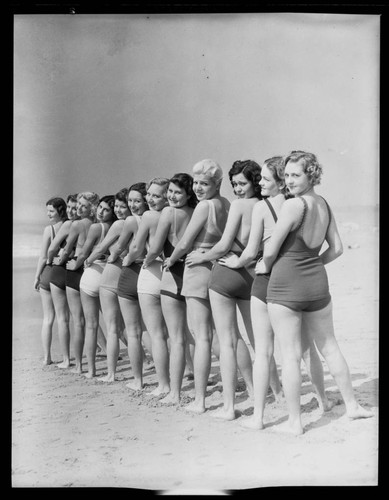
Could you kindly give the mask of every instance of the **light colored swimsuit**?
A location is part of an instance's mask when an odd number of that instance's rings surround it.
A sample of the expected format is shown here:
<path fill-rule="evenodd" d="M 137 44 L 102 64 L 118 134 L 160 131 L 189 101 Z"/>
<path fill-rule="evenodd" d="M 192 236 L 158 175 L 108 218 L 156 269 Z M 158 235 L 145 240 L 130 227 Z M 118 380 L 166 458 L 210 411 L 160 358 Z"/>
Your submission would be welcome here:
<path fill-rule="evenodd" d="M 206 263 L 190 266 L 185 265 L 183 279 L 182 295 L 186 297 L 195 297 L 205 299 L 209 299 L 208 286 L 213 264 L 211 261 Z M 213 200 L 207 200 L 209 208 L 208 213 L 208 217 L 204 227 L 196 239 L 193 245 L 193 250 L 210 249 L 220 240 L 224 228 L 219 228 L 217 224 L 216 213 L 216 208 Z M 224 208 L 228 213 L 228 207 L 226 206 Z"/>
<path fill-rule="evenodd" d="M 82 276 L 80 282 L 80 290 L 93 297 L 99 297 L 99 288 L 103 271 L 106 264 L 106 256 L 103 256 L 102 258 L 95 261 L 89 267 L 85 268 Z M 105 236 L 107 231 L 103 223 L 99 223 L 101 224 L 101 235 L 99 240 L 94 247 L 94 248 L 102 242 Z"/>

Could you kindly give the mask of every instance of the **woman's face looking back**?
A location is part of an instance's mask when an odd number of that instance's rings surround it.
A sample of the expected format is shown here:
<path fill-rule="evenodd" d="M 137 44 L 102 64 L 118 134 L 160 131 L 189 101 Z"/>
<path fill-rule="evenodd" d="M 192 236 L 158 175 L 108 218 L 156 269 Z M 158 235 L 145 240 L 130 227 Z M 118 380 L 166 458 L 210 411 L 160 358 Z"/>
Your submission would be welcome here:
<path fill-rule="evenodd" d="M 193 174 L 193 191 L 195 192 L 196 196 L 199 201 L 213 198 L 217 193 L 218 184 L 216 183 L 214 179 L 205 174 Z"/>
<path fill-rule="evenodd" d="M 263 165 L 261 173 L 261 179 L 259 183 L 261 190 L 261 195 L 267 197 L 271 197 L 275 196 L 280 193 L 279 186 L 276 181 L 271 170 L 265 165 Z"/>
<path fill-rule="evenodd" d="M 103 201 L 99 204 L 97 211 L 97 220 L 100 222 L 108 222 L 112 220 L 113 214 L 113 210 L 111 206 L 107 203 Z"/>
<path fill-rule="evenodd" d="M 254 197 L 254 187 L 251 181 L 246 178 L 243 173 L 238 173 L 240 174 L 233 175 L 231 182 L 234 192 L 237 197 L 241 199 L 248 199 Z"/>
<path fill-rule="evenodd" d="M 167 196 L 168 201 L 170 206 L 177 208 L 183 207 L 184 206 L 188 203 L 188 199 L 189 197 L 185 189 L 171 182 L 168 189 Z"/>
<path fill-rule="evenodd" d="M 126 218 L 130 215 L 130 211 L 128 205 L 123 201 L 116 199 L 115 202 L 114 208 L 114 212 L 117 218 L 117 219 L 122 220 Z"/>
<path fill-rule="evenodd" d="M 78 218 L 77 213 L 77 202 L 75 201 L 69 200 L 67 204 L 67 208 L 66 211 L 68 219 L 72 221 Z"/>
<path fill-rule="evenodd" d="M 128 206 L 131 211 L 132 214 L 139 215 L 139 216 L 143 214 L 147 208 L 147 204 L 142 194 L 138 191 L 134 190 L 130 190 L 129 194 L 128 195 Z"/>
<path fill-rule="evenodd" d="M 166 190 L 166 186 L 162 186 L 154 183 L 149 186 L 147 193 L 147 200 L 150 210 L 160 211 L 167 205 L 167 200 L 165 196 Z"/>
<path fill-rule="evenodd" d="M 56 208 L 53 207 L 53 205 L 48 205 L 46 206 L 47 210 L 47 215 L 51 223 L 55 224 L 56 223 L 60 221 L 61 219 Z"/>

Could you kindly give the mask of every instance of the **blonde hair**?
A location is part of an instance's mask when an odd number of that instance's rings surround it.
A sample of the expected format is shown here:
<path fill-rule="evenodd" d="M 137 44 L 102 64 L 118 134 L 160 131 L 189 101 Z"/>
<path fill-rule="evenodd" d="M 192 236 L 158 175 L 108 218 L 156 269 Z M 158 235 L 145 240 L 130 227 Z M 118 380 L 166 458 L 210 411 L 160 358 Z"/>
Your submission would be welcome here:
<path fill-rule="evenodd" d="M 161 186 L 165 188 L 163 194 L 164 197 L 167 198 L 167 192 L 170 181 L 168 178 L 156 177 L 155 177 L 149 181 L 146 186 L 146 190 L 148 190 L 151 185 L 154 184 Z"/>
<path fill-rule="evenodd" d="M 199 175 L 204 174 L 211 178 L 218 184 L 220 184 L 223 178 L 223 171 L 219 164 L 215 161 L 211 159 L 205 159 L 196 163 L 193 167 L 193 175 Z"/>
<path fill-rule="evenodd" d="M 294 163 L 301 162 L 301 163 L 311 185 L 316 185 L 320 184 L 323 172 L 323 168 L 319 163 L 317 157 L 312 153 L 307 152 L 299 150 L 300 151 L 293 151 L 286 157 L 285 162 L 285 167 L 289 161 Z"/>
<path fill-rule="evenodd" d="M 93 192 L 82 192 L 77 195 L 77 201 L 78 201 L 82 198 L 83 198 L 90 203 L 91 207 L 91 214 L 95 219 L 97 211 L 97 210 L 100 200 L 99 195 Z"/>

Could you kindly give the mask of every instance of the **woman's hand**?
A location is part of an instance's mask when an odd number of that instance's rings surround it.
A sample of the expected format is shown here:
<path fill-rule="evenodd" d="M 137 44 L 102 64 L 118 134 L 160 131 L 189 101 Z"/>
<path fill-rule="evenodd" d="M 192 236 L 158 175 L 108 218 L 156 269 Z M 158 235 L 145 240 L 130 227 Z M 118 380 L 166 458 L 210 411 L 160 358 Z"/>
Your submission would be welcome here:
<path fill-rule="evenodd" d="M 71 260 L 66 263 L 66 269 L 72 271 L 76 270 L 76 262 L 75 260 Z"/>
<path fill-rule="evenodd" d="M 57 256 L 53 258 L 52 264 L 55 265 L 61 265 L 61 258 L 58 256 Z"/>
<path fill-rule="evenodd" d="M 170 270 L 168 269 L 174 264 L 171 264 L 170 258 L 166 258 L 163 263 L 162 267 L 166 269 L 166 270 Z"/>
<path fill-rule="evenodd" d="M 118 257 L 119 256 L 112 253 L 108 256 L 108 257 L 106 262 L 108 263 L 112 263 L 116 261 Z"/>
<path fill-rule="evenodd" d="M 191 252 L 186 256 L 185 262 L 188 267 L 201 264 L 205 262 L 204 255 L 202 255 L 206 252 L 203 250 L 195 250 Z"/>
<path fill-rule="evenodd" d="M 218 259 L 217 261 L 220 265 L 231 268 L 232 269 L 236 269 L 242 267 L 239 263 L 239 258 L 236 254 L 232 253 L 228 253 L 228 254 Z"/>
<path fill-rule="evenodd" d="M 39 292 L 40 288 L 40 278 L 35 278 L 34 283 L 34 287 L 35 291 Z"/>
<path fill-rule="evenodd" d="M 129 254 L 128 254 L 123 258 L 122 262 L 122 266 L 126 267 L 131 265 L 131 261 L 129 257 Z M 108 262 L 110 262 L 109 260 L 108 258 Z"/>
<path fill-rule="evenodd" d="M 268 274 L 270 271 L 271 270 L 267 268 L 263 260 L 261 258 L 257 263 L 255 267 L 255 274 Z"/>

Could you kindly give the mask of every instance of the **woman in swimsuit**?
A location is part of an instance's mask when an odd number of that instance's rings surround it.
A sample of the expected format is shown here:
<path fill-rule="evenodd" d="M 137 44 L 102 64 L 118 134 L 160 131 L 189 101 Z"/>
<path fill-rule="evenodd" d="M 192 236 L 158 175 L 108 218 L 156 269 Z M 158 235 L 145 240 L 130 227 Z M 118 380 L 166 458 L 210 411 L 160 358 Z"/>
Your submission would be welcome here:
<path fill-rule="evenodd" d="M 50 276 L 52 267 L 47 261 L 48 249 L 57 232 L 67 218 L 66 211 L 66 202 L 61 198 L 55 197 L 50 199 L 46 203 L 47 213 L 50 223 L 43 231 L 43 238 L 40 255 L 37 266 L 34 282 L 34 289 L 40 293 L 43 313 L 43 321 L 41 335 L 43 350 L 43 364 L 48 365 L 52 363 L 51 354 L 52 333 L 55 316 L 55 311 L 52 297 L 50 289 Z"/>
<path fill-rule="evenodd" d="M 77 194 L 72 194 L 67 197 L 67 204 L 66 211 L 68 220 L 64 222 L 51 244 L 48 251 L 47 262 L 52 265 L 52 270 L 50 278 L 50 288 L 55 310 L 57 322 L 59 342 L 63 358 L 62 362 L 57 365 L 60 368 L 66 369 L 70 367 L 70 339 L 69 318 L 70 314 L 69 307 L 66 295 L 66 263 L 58 265 L 63 248 L 66 244 L 66 240 L 69 234 L 72 223 L 79 218 L 77 214 Z"/>
<path fill-rule="evenodd" d="M 335 338 L 332 313 L 332 306 L 325 266 L 341 255 L 343 251 L 342 244 L 333 214 L 326 201 L 315 192 L 314 186 L 320 183 L 322 170 L 315 155 L 301 151 L 294 151 L 285 160 L 285 179 L 288 190 L 294 197 L 284 202 L 277 222 L 269 242 L 265 247 L 262 261 L 257 265 L 256 272 L 263 274 L 271 272 L 267 294 L 268 310 L 272 327 L 279 341 L 282 359 L 283 384 L 289 416 L 284 428 L 288 432 L 298 435 L 303 433 L 300 402 L 301 376 L 300 366 L 301 360 L 301 333 L 303 324 L 315 342 L 339 388 L 345 403 L 347 415 L 351 419 L 371 417 L 372 413 L 359 405 L 354 394 L 349 369 Z M 320 254 L 324 241 L 329 246 Z"/>
<path fill-rule="evenodd" d="M 170 393 L 160 402 L 179 404 L 182 383 L 185 367 L 186 340 L 190 335 L 187 324 L 185 297 L 181 294 L 184 268 L 184 258 L 177 261 L 170 269 L 163 268 L 161 282 L 161 305 L 170 341 Z M 177 173 L 170 179 L 167 194 L 169 205 L 162 210 L 155 236 L 144 260 L 143 267 L 147 268 L 162 252 L 165 259 L 170 257 L 177 243 L 182 236 L 192 216 L 197 200 L 192 188 L 193 178 L 187 173 Z"/>
<path fill-rule="evenodd" d="M 211 249 L 221 238 L 227 219 L 230 202 L 219 194 L 223 175 L 221 167 L 213 160 L 205 159 L 194 165 L 192 173 L 194 178 L 193 189 L 199 202 L 194 211 L 191 219 L 181 239 L 176 245 L 172 255 L 165 261 L 166 267 L 170 269 L 178 260 L 182 258 L 192 250 L 202 251 Z M 206 389 L 211 367 L 211 349 L 213 334 L 212 313 L 209 299 L 208 284 L 213 263 L 208 262 L 203 264 L 188 266 L 185 262 L 182 295 L 186 297 L 188 325 L 195 338 L 194 365 L 195 401 L 186 408 L 196 413 L 203 413 L 205 409 L 205 403 Z"/>
<path fill-rule="evenodd" d="M 262 168 L 260 184 L 262 196 L 266 198 L 258 203 L 253 207 L 250 235 L 246 248 L 240 256 L 234 255 L 219 261 L 224 265 L 233 269 L 238 269 L 250 263 L 263 249 L 269 240 L 279 213 L 286 198 L 291 196 L 286 192 L 284 177 L 284 159 L 281 155 L 266 160 Z M 269 275 L 256 275 L 251 288 L 251 318 L 255 341 L 254 380 L 254 416 L 243 420 L 242 425 L 248 428 L 263 429 L 263 415 L 269 384 L 274 376 L 274 371 L 276 367 L 274 359 L 274 335 L 270 322 L 267 310 L 266 298 Z M 303 331 L 302 337 L 304 358 L 308 373 L 316 390 L 320 406 L 326 411 L 332 408 L 332 404 L 327 398 L 324 388 L 324 378 L 321 360 L 314 345 Z"/>
<path fill-rule="evenodd" d="M 119 338 L 127 347 L 127 341 L 124 335 L 124 322 L 120 310 L 117 293 L 118 287 L 118 283 L 122 266 L 122 260 L 119 258 L 114 262 L 107 263 L 104 267 L 100 280 L 99 287 L 99 297 L 104 321 L 106 326 L 107 336 L 107 365 L 108 371 L 107 375 L 96 379 L 103 382 L 114 382 L 115 378 L 120 345 Z M 128 189 L 123 187 L 115 196 L 114 212 L 117 219 L 110 227 L 105 237 L 101 243 L 97 245 L 91 254 L 84 262 L 84 266 L 88 267 L 98 260 L 110 253 L 116 244 L 121 234 L 126 219 L 131 213 L 127 205 Z"/>
<path fill-rule="evenodd" d="M 137 286 L 138 278 L 141 267 L 142 259 L 138 259 L 128 266 L 123 263 L 118 283 L 118 298 L 120 310 L 124 321 L 127 335 L 127 346 L 133 378 L 126 386 L 134 390 L 139 390 L 143 388 L 143 364 L 145 356 L 142 340 L 148 344 L 148 348 L 151 354 L 150 340 L 143 323 L 137 290 Z M 125 255 L 138 230 L 142 216 L 148 209 L 146 198 L 147 193 L 145 182 L 134 183 L 129 189 L 128 198 L 128 204 L 131 214 L 125 221 L 122 231 L 117 243 L 112 249 L 107 262 L 115 262 L 120 255 Z"/>
<path fill-rule="evenodd" d="M 102 348 L 106 351 L 106 339 L 99 324 L 100 314 L 99 287 L 101 277 L 105 264 L 104 258 L 95 262 L 89 267 L 85 268 L 80 280 L 80 297 L 85 320 L 85 348 L 88 366 L 86 377 L 91 378 L 96 375 L 96 358 L 97 342 L 98 338 Z M 114 195 L 108 195 L 102 197 L 99 202 L 96 213 L 97 222 L 91 224 L 87 234 L 86 242 L 79 251 L 76 259 L 67 263 L 67 269 L 75 271 L 83 266 L 86 259 L 94 249 L 104 238 L 108 230 L 116 219 L 114 212 Z"/>
<path fill-rule="evenodd" d="M 151 339 L 152 351 L 158 382 L 157 387 L 148 395 L 157 396 L 170 392 L 169 375 L 169 355 L 167 341 L 167 330 L 161 307 L 161 296 L 162 260 L 159 256 L 146 269 L 140 268 L 137 284 L 137 293 L 144 323 Z M 163 208 L 167 205 L 167 191 L 170 179 L 164 178 L 154 178 L 147 184 L 147 201 L 149 208 L 143 215 L 135 238 L 131 242 L 128 253 L 123 260 L 123 265 L 130 266 L 135 262 L 143 259 L 146 252 L 152 245 Z"/>
<path fill-rule="evenodd" d="M 213 248 L 205 253 L 193 252 L 186 259 L 189 267 L 205 262 L 216 261 L 213 267 L 209 285 L 211 307 L 220 346 L 220 365 L 223 387 L 223 394 L 224 404 L 222 409 L 214 412 L 212 416 L 228 420 L 235 420 L 235 396 L 238 366 L 245 381 L 249 394 L 253 395 L 252 359 L 246 343 L 239 330 L 237 311 L 239 308 L 251 347 L 255 350 L 255 341 L 250 316 L 250 295 L 252 283 L 255 275 L 254 270 L 256 261 L 255 256 L 243 267 L 236 269 L 230 269 L 222 266 L 216 259 L 229 255 L 240 256 L 248 241 L 251 227 L 251 216 L 254 206 L 262 197 L 259 182 L 261 178 L 261 167 L 253 160 L 235 161 L 229 172 L 230 181 L 237 199 L 232 202 L 223 236 Z M 275 363 L 273 363 L 271 386 L 277 398 L 281 392 L 281 388 Z"/>
<path fill-rule="evenodd" d="M 66 241 L 66 245 L 62 252 L 58 262 L 59 265 L 66 263 L 66 296 L 73 322 L 73 343 L 75 359 L 75 364 L 74 373 L 82 374 L 82 359 L 85 336 L 85 320 L 81 302 L 80 291 L 80 280 L 84 269 L 81 266 L 75 269 L 73 261 L 77 260 L 78 255 L 82 250 L 85 243 L 90 226 L 96 221 L 96 212 L 99 202 L 99 197 L 96 193 L 90 192 L 83 192 L 78 194 L 77 199 L 77 213 L 79 220 L 74 221 L 71 226 L 69 234 Z"/>

